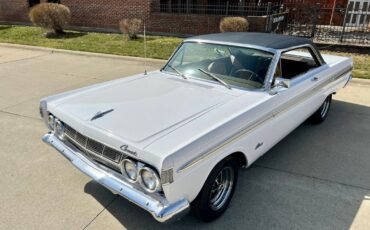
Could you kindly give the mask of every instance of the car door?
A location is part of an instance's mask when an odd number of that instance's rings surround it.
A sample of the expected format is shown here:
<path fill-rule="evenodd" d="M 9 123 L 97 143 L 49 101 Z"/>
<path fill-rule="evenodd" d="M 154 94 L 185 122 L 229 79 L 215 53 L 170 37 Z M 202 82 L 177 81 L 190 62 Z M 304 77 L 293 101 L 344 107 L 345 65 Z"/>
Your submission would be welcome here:
<path fill-rule="evenodd" d="M 327 80 L 323 71 L 328 67 L 324 64 L 320 63 L 312 54 L 307 46 L 298 50 L 288 50 L 283 52 L 275 70 L 272 88 L 270 92 L 271 98 L 265 106 L 269 107 L 273 117 L 264 125 L 264 130 L 265 136 L 264 140 L 265 148 L 269 149 L 292 131 L 303 122 L 318 109 L 325 99 L 320 91 L 322 84 Z M 304 64 L 298 64 L 305 61 L 309 62 L 304 69 Z M 284 71 L 284 68 L 295 68 L 295 71 L 290 70 Z M 261 148 L 258 155 L 262 155 L 265 151 Z M 288 59 L 292 61 L 283 61 Z"/>

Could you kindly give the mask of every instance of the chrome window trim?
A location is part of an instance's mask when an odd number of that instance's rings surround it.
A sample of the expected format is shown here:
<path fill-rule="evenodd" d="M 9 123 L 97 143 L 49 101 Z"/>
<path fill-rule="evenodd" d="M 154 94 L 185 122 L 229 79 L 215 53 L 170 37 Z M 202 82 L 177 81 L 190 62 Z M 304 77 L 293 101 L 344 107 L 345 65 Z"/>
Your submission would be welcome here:
<path fill-rule="evenodd" d="M 272 67 L 272 71 L 265 77 L 268 77 L 268 79 L 266 79 L 265 90 L 269 92 L 271 90 L 274 76 L 277 66 L 281 58 L 282 53 L 283 53 L 297 49 L 302 48 L 307 48 L 313 52 L 310 54 L 313 54 L 315 59 L 319 62 L 319 66 L 313 69 L 313 70 L 321 67 L 324 65 L 326 65 L 326 63 L 322 57 L 314 47 L 310 44 L 304 44 L 302 45 L 294 46 L 284 49 L 282 49 L 276 50 L 276 60 L 270 65 L 275 65 Z M 312 71 L 311 69 L 309 72 Z M 299 77 L 300 75 L 296 76 Z"/>
<path fill-rule="evenodd" d="M 276 54 L 275 54 L 271 63 L 268 71 L 266 75 L 264 86 L 265 91 L 268 92 L 271 90 L 272 83 L 274 74 L 275 72 L 280 59 L 281 53 L 279 50 L 276 50 Z"/>
<path fill-rule="evenodd" d="M 277 50 L 272 48 L 266 48 L 268 47 L 254 45 L 246 44 L 231 42 L 216 41 L 212 40 L 200 39 L 187 39 L 182 43 L 191 42 L 200 43 L 215 44 L 233 46 L 237 47 L 250 48 L 260 50 L 261 50 L 275 54 Z"/>
<path fill-rule="evenodd" d="M 308 48 L 312 51 L 315 56 L 315 57 L 319 62 L 320 66 L 326 64 L 326 63 L 319 52 L 318 52 L 316 48 L 310 44 L 304 44 L 302 45 L 294 46 L 284 49 L 282 49 L 278 50 L 282 53 L 293 50 L 301 48 Z"/>
<path fill-rule="evenodd" d="M 166 63 L 161 69 L 162 71 L 166 67 L 183 44 L 188 42 L 203 43 L 210 44 L 225 45 L 238 47 L 255 49 L 265 51 L 273 54 L 274 55 L 267 72 L 265 78 L 264 84 L 259 90 L 265 91 L 269 92 L 271 90 L 273 78 L 278 63 L 280 59 L 282 53 L 292 50 L 302 48 L 307 48 L 313 52 L 310 52 L 319 63 L 321 66 L 326 64 L 320 53 L 317 50 L 312 44 L 306 44 L 295 46 L 290 47 L 285 49 L 277 49 L 269 48 L 261 46 L 254 45 L 229 42 L 216 41 L 203 39 L 193 39 L 189 38 L 191 39 L 186 39 L 182 42 L 179 45 L 172 54 Z M 198 79 L 200 78 L 195 78 Z"/>
<path fill-rule="evenodd" d="M 266 73 L 265 79 L 263 84 L 261 88 L 255 88 L 257 89 L 250 88 L 253 90 L 264 91 L 268 91 L 269 89 L 268 85 L 270 85 L 267 80 L 270 78 L 271 73 L 273 73 L 272 69 L 276 69 L 274 67 L 275 64 L 274 61 L 276 58 L 276 56 L 279 52 L 279 50 L 274 49 L 261 46 L 237 43 L 229 42 L 215 41 L 211 40 L 199 39 L 187 39 L 182 42 L 179 45 L 172 54 L 166 63 L 161 69 L 161 71 L 163 71 L 173 58 L 174 56 L 183 44 L 188 43 L 200 43 L 211 44 L 222 45 L 238 47 L 243 48 L 249 48 L 264 51 L 273 54 L 272 60 Z M 249 88 L 238 87 L 233 85 L 231 87 L 240 88 L 245 90 L 249 90 Z M 209 80 L 192 77 L 190 78 L 200 80 L 204 80 L 208 81 Z M 213 83 L 215 82 L 213 81 L 209 81 Z"/>

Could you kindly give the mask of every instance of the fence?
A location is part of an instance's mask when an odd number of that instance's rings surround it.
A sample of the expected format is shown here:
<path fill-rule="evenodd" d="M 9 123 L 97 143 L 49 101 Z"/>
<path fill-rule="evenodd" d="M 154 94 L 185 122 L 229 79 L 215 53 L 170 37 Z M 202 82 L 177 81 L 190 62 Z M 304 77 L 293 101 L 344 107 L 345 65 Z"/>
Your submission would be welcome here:
<path fill-rule="evenodd" d="M 310 1 L 304 0 L 284 0 L 283 3 L 246 3 L 234 1 L 227 1 L 222 4 L 213 5 L 197 4 L 192 0 L 162 0 L 151 6 L 151 12 L 178 16 L 185 15 L 205 15 L 218 17 L 227 16 L 265 17 L 263 29 L 264 32 L 271 32 L 282 33 L 290 35 L 310 38 L 317 42 L 332 43 L 370 44 L 370 5 L 369 0 L 349 0 L 347 5 L 343 4 L 344 1 L 337 0 L 335 4 L 316 3 L 314 2 L 323 0 Z"/>
<path fill-rule="evenodd" d="M 345 6 L 322 4 L 307 4 L 302 1 L 299 5 L 297 1 L 293 2 L 286 2 L 285 7 L 289 12 L 287 18 L 287 23 L 283 33 L 291 35 L 311 38 L 317 42 L 336 43 L 363 44 L 370 44 L 370 4 L 364 0 L 357 0 L 355 1 L 349 1 L 347 5 Z"/>
<path fill-rule="evenodd" d="M 206 5 L 194 4 L 189 1 L 181 1 L 165 0 L 167 1 L 162 1 L 158 4 L 152 6 L 152 12 L 172 13 L 187 14 L 217 15 L 254 16 L 263 16 L 272 14 L 277 13 L 281 10 L 281 3 L 263 3 L 259 4 L 253 3 L 231 3 L 227 1 L 223 4 L 211 5 Z"/>

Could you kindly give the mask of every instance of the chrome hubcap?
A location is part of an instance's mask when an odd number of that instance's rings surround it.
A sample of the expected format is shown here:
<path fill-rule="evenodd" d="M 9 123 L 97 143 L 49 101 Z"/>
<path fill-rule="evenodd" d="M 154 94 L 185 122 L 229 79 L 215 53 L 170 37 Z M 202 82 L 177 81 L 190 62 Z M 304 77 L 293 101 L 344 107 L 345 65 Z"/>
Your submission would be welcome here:
<path fill-rule="evenodd" d="M 211 209 L 216 211 L 222 208 L 226 202 L 229 197 L 231 193 L 232 188 L 234 179 L 234 172 L 232 168 L 230 167 L 225 167 L 220 171 L 213 184 L 211 190 L 209 200 L 210 205 Z"/>
<path fill-rule="evenodd" d="M 330 103 L 329 100 L 325 100 L 325 101 L 322 106 L 321 111 L 321 117 L 324 118 L 328 111 Z"/>

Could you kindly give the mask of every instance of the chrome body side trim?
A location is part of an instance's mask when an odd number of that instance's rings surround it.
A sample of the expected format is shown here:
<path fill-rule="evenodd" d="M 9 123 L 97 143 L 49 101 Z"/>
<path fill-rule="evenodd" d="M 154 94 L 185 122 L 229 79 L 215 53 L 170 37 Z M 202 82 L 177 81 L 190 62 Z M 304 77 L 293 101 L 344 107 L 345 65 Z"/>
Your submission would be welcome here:
<path fill-rule="evenodd" d="M 321 88 L 322 88 L 328 84 L 341 78 L 347 74 L 352 70 L 352 67 L 342 71 L 336 76 L 328 79 L 312 89 L 306 93 L 291 99 L 288 103 L 276 109 L 272 112 L 258 119 L 251 125 L 240 131 L 225 141 L 208 151 L 193 159 L 189 161 L 179 168 L 177 170 L 178 173 L 188 169 L 195 165 L 201 161 L 211 156 L 216 153 L 219 149 L 239 139 L 248 134 L 261 125 L 267 121 L 280 114 L 288 110 L 298 104 L 307 99 L 314 94 Z"/>
<path fill-rule="evenodd" d="M 263 124 L 265 122 L 269 120 L 274 117 L 274 114 L 268 114 L 258 119 L 251 125 L 240 131 L 228 139 L 224 141 L 220 144 L 208 151 L 189 161 L 179 168 L 178 168 L 176 172 L 180 173 L 190 168 L 195 165 L 201 161 L 206 159 L 213 155 L 214 154 L 220 149 L 229 144 L 237 140 L 251 132 L 259 126 Z"/>
<path fill-rule="evenodd" d="M 137 189 L 131 184 L 118 177 L 113 171 L 90 160 L 71 146 L 68 146 L 60 140 L 52 133 L 49 133 L 43 136 L 42 140 L 56 149 L 65 157 L 77 168 L 82 172 L 113 192 L 118 194 L 152 214 L 155 219 L 160 222 L 166 222 L 172 219 L 180 218 L 188 212 L 190 206 L 189 201 L 184 198 L 170 204 L 165 198 L 160 199 Z"/>

